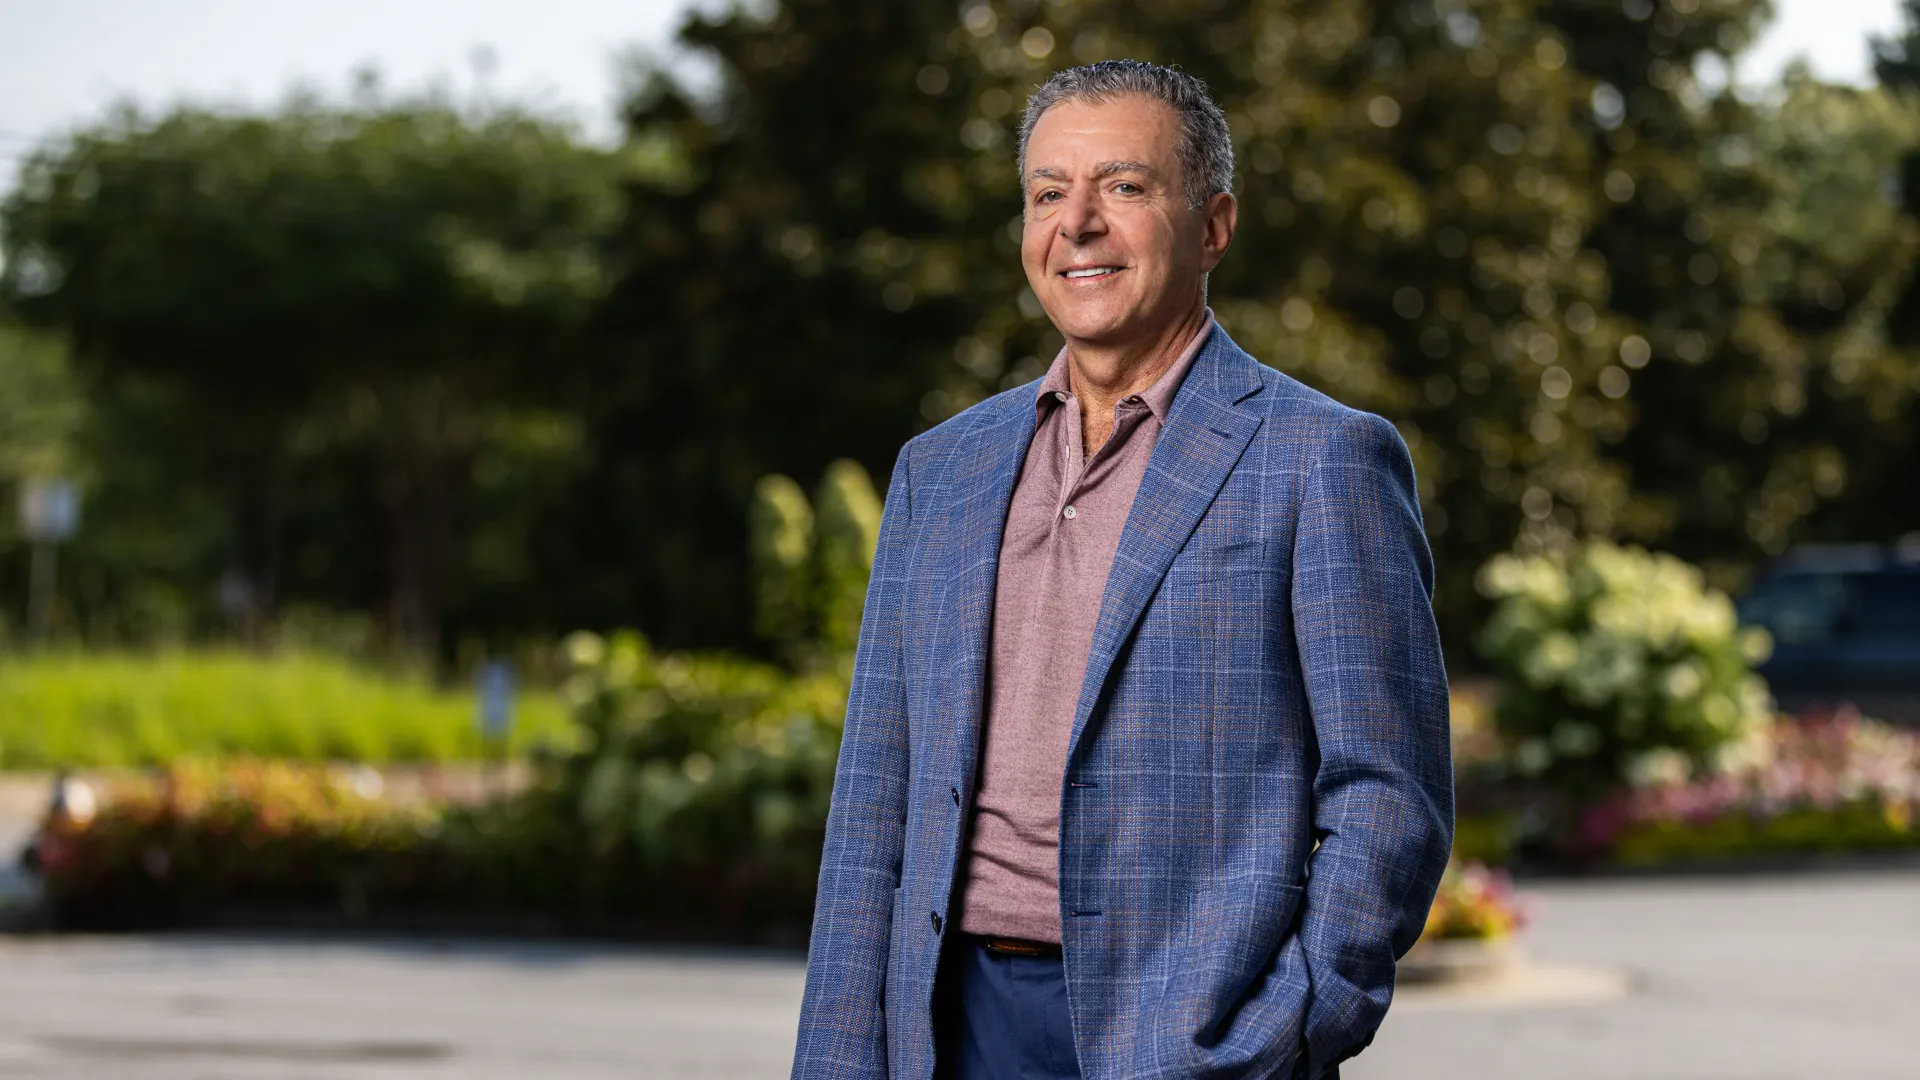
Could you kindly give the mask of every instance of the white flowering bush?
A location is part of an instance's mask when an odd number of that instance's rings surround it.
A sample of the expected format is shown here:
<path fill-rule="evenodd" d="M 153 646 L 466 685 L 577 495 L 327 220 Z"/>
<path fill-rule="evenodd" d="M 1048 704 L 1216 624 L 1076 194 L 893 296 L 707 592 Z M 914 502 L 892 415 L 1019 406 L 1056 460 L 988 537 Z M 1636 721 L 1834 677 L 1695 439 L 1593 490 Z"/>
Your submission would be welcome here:
<path fill-rule="evenodd" d="M 1502 681 L 1493 716 L 1511 769 L 1523 779 L 1558 788 L 1577 798 L 1593 798 L 1625 785 L 1673 782 L 1728 767 L 1752 746 L 1772 712 L 1766 687 L 1751 669 L 1771 648 L 1764 631 L 1739 628 L 1730 598 L 1706 586 L 1699 569 L 1671 556 L 1595 540 L 1570 553 L 1496 557 L 1480 571 L 1479 586 L 1497 605 L 1479 640 L 1482 653 Z"/>

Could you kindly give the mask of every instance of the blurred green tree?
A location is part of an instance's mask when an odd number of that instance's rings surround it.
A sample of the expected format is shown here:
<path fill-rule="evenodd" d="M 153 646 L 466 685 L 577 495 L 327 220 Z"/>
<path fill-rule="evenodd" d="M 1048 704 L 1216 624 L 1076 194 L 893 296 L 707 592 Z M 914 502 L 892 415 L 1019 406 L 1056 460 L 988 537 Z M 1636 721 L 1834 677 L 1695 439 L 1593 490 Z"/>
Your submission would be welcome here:
<path fill-rule="evenodd" d="M 1787 77 L 1779 102 L 1761 116 L 1754 130 L 1754 157 L 1769 174 L 1772 195 L 1735 257 L 1759 249 L 1742 283 L 1763 315 L 1735 328 L 1737 345 L 1759 361 L 1721 420 L 1723 446 L 1738 436 L 1745 460 L 1743 521 L 1749 551 L 1778 554 L 1793 540 L 1892 541 L 1920 525 L 1911 494 L 1913 462 L 1920 461 L 1920 435 L 1909 421 L 1920 386 L 1920 339 L 1906 338 L 1915 300 L 1912 285 L 1920 243 L 1920 224 L 1900 203 L 1898 163 L 1920 145 L 1920 101 L 1880 88 L 1830 87 L 1796 71 Z M 1722 560 L 1742 553 L 1736 530 L 1714 527 L 1685 538 L 1697 558 Z M 1694 468 L 1719 469 L 1731 453 L 1696 458 Z"/>
<path fill-rule="evenodd" d="M 1625 532 L 1703 562 L 1724 582 L 1736 582 L 1758 558 L 1779 553 L 1795 538 L 1892 539 L 1896 534 L 1860 500 L 1836 501 L 1854 485 L 1870 490 L 1884 482 L 1889 455 L 1912 440 L 1888 422 L 1903 409 L 1909 364 L 1886 349 L 1882 333 L 1893 283 L 1910 272 L 1913 238 L 1895 225 L 1882 185 L 1883 172 L 1913 135 L 1913 121 L 1881 93 L 1825 86 L 1795 72 L 1770 103 L 1747 105 L 1727 86 L 1734 56 L 1756 35 L 1767 6 L 1747 0 L 1609 4 L 1566 0 L 1542 6 L 1573 44 L 1574 63 L 1593 76 L 1594 164 L 1605 208 L 1587 241 L 1609 266 L 1610 308 L 1635 328 L 1620 357 L 1631 377 L 1632 431 L 1609 444 L 1605 457 L 1626 467 L 1633 498 Z"/>
<path fill-rule="evenodd" d="M 1912 467 L 1920 458 L 1920 431 L 1911 421 L 1915 401 L 1920 395 L 1920 276 L 1910 264 L 1885 277 L 1884 341 L 1904 359 L 1905 387 L 1886 392 L 1901 374 L 1870 380 L 1863 395 L 1882 417 L 1895 420 L 1878 428 L 1905 437 L 1886 440 L 1871 482 L 1853 484 L 1846 503 L 1874 517 L 1865 530 L 1870 536 L 1920 528 L 1920 516 L 1911 509 Z M 1863 126 L 1875 136 L 1875 150 L 1884 150 L 1886 130 L 1896 124 L 1902 137 L 1891 165 L 1883 152 L 1872 155 L 1883 199 L 1896 203 L 1902 211 L 1898 231 L 1912 249 L 1913 238 L 1920 229 L 1920 111 L 1920 0 L 1904 0 L 1905 29 L 1897 38 L 1875 40 L 1876 73 L 1885 94 L 1898 104 L 1899 117 L 1890 125 L 1883 105 L 1870 110 L 1880 124 L 1847 125 L 1857 132 Z M 1856 185 L 1863 179 L 1856 173 L 1852 178 Z"/>
<path fill-rule="evenodd" d="M 1728 73 L 1769 12 L 1760 0 L 1418 0 L 1392 4 L 1314 0 L 1028 3 L 966 3 L 953 40 L 964 43 L 982 90 L 963 133 L 998 170 L 1010 173 L 1017 102 L 1053 68 L 1119 55 L 1175 63 L 1206 79 L 1230 115 L 1238 146 L 1241 235 L 1211 285 L 1223 324 L 1259 357 L 1348 403 L 1394 419 L 1414 452 L 1430 534 L 1440 566 L 1438 609 L 1449 640 L 1463 644 L 1485 613 L 1471 571 L 1497 550 L 1561 548 L 1582 534 L 1631 538 L 1717 564 L 1725 581 L 1797 536 L 1887 537 L 1902 500 L 1878 515 L 1841 493 L 1909 453 L 1913 437 L 1889 419 L 1903 412 L 1913 367 L 1877 341 L 1891 282 L 1907 277 L 1912 243 L 1889 223 L 1878 177 L 1911 124 L 1881 96 L 1796 82 L 1779 103 L 1754 107 L 1733 94 Z M 1027 376 L 1059 345 L 1034 306 L 989 305 L 977 337 L 1026 358 L 1013 366 Z"/>
<path fill-rule="evenodd" d="M 290 541 L 313 557 L 301 573 L 330 598 L 376 606 L 395 640 L 420 651 L 433 648 L 460 550 L 462 517 L 479 460 L 506 443 L 539 449 L 571 442 L 540 410 L 562 400 L 569 345 L 602 290 L 597 240 L 617 210 L 612 162 L 552 123 L 510 111 L 472 117 L 443 102 L 384 103 L 372 98 L 342 109 L 298 99 L 273 116 L 224 116 L 188 109 L 151 119 L 133 110 L 33 156 L 3 210 L 7 264 L 0 282 L 23 317 L 68 332 L 83 370 L 147 438 L 128 458 L 162 463 L 158 484 L 208 478 L 228 492 L 236 578 L 227 599 L 263 618 L 280 604 Z M 352 557 L 357 549 L 379 553 L 370 565 Z"/>
<path fill-rule="evenodd" d="M 293 105 L 271 117 L 125 116 L 36 157 L 5 210 L 6 290 L 21 315 L 71 337 L 96 423 L 100 521 L 170 524 L 100 533 L 102 581 L 172 578 L 206 588 L 232 563 L 261 611 L 286 598 L 380 611 L 397 638 L 639 624 L 666 648 L 782 641 L 820 567 L 806 564 L 771 597 L 766 570 L 799 520 L 754 508 L 767 475 L 816 476 L 844 456 L 883 476 L 904 439 L 992 393 L 1037 377 L 1060 345 L 1018 269 L 1017 120 L 1029 91 L 1058 67 L 1124 55 L 1178 64 L 1206 79 L 1229 112 L 1237 144 L 1242 234 L 1210 286 L 1227 330 L 1269 364 L 1396 423 L 1413 451 L 1439 571 L 1439 616 L 1457 656 L 1486 611 L 1472 572 L 1496 551 L 1553 549 L 1590 534 L 1674 549 L 1729 585 L 1756 560 L 1804 537 L 1888 538 L 1913 526 L 1904 485 L 1916 454 L 1915 216 L 1899 194 L 1920 184 L 1910 42 L 1880 45 L 1887 90 L 1835 89 L 1798 76 L 1758 104 L 1732 94 L 1727 73 L 1768 13 L 1763 0 L 976 0 L 863 5 L 784 0 L 689 17 L 679 37 L 715 74 L 696 92 L 659 64 L 635 63 L 624 105 L 627 145 L 602 154 L 523 114 L 465 115 L 444 104 Z M 817 497 L 822 546 L 839 503 Z M 204 525 L 217 502 L 234 524 Z"/>
<path fill-rule="evenodd" d="M 993 392 L 1037 376 L 1061 343 L 1018 275 L 1015 140 L 1024 97 L 1058 67 L 1124 55 L 1179 65 L 1206 79 L 1229 113 L 1237 143 L 1242 233 L 1210 285 L 1223 324 L 1259 357 L 1349 403 L 1393 418 L 1413 450 L 1440 572 L 1439 607 L 1448 639 L 1463 644 L 1485 612 L 1472 569 L 1508 546 L 1557 547 L 1589 533 L 1671 546 L 1732 576 L 1797 535 L 1884 532 L 1861 514 L 1818 512 L 1905 446 L 1870 392 L 1907 372 L 1873 341 L 1875 283 L 1906 273 L 1907 248 L 1862 196 L 1904 128 L 1882 100 L 1804 84 L 1775 106 L 1750 106 L 1732 93 L 1727 73 L 1769 12 L 1762 0 L 1408 0 L 1176 0 L 968 0 L 953 19 L 943 5 L 900 4 L 872 11 L 797 0 L 761 12 L 690 22 L 683 39 L 719 62 L 723 89 L 704 107 L 656 72 L 634 97 L 629 120 L 638 143 L 669 147 L 679 167 L 632 191 L 636 222 L 607 325 L 638 357 L 600 425 L 609 462 L 643 455 L 663 466 L 596 501 L 635 507 L 635 524 L 607 534 L 659 580 L 616 595 L 651 594 L 643 621 L 676 641 L 736 635 L 745 601 L 724 537 L 764 471 L 808 472 L 836 452 L 883 470 L 913 420 L 936 422 Z M 1838 315 L 1818 304 L 1828 277 L 1850 298 Z M 1837 190 L 1858 213 L 1817 225 Z M 1833 379 L 1863 364 L 1876 379 Z"/>
<path fill-rule="evenodd" d="M 66 347 L 59 339 L 12 324 L 0 323 L 0 482 L 10 483 L 31 476 L 70 475 L 79 467 L 78 444 L 86 412 L 86 398 L 71 369 Z"/>
<path fill-rule="evenodd" d="M 1054 67 L 1122 55 L 1176 64 L 1206 79 L 1228 112 L 1237 143 L 1241 229 L 1235 251 L 1211 278 L 1212 302 L 1228 331 L 1261 359 L 1350 404 L 1395 420 L 1415 456 L 1429 532 L 1441 568 L 1439 606 L 1447 637 L 1464 643 L 1483 608 L 1472 587 L 1472 569 L 1522 535 L 1545 544 L 1585 531 L 1614 532 L 1630 509 L 1625 476 L 1598 449 L 1629 431 L 1631 409 L 1611 387 L 1618 343 L 1630 328 L 1608 310 L 1608 264 L 1587 242 L 1606 201 L 1595 173 L 1591 79 L 1573 64 L 1570 43 L 1535 4 L 1457 2 L 1380 5 L 1356 0 L 1150 3 L 1088 0 L 1073 5 L 969 4 L 956 37 L 995 92 L 976 97 L 971 140 L 1011 174 L 1013 103 Z M 1059 343 L 1031 303 L 991 309 L 977 335 L 1023 358 L 1014 369 L 1030 376 Z"/>
<path fill-rule="evenodd" d="M 1000 374 L 1001 352 L 969 340 L 984 299 L 1010 304 L 1020 277 L 1005 226 L 1017 213 L 1009 177 L 979 164 L 958 137 L 978 87 L 950 44 L 955 18 L 947 0 L 853 5 L 825 0 L 791 2 L 690 19 L 680 37 L 717 68 L 718 88 L 703 99 L 660 70 L 637 69 L 626 113 L 632 147 L 660 165 L 629 186 L 629 215 L 614 239 L 622 272 L 599 320 L 605 366 L 585 415 L 595 463 L 577 498 L 599 512 L 563 539 L 579 568 L 570 605 L 586 626 L 637 622 L 666 647 L 750 641 L 754 598 L 741 537 L 755 486 L 768 472 L 812 477 L 843 456 L 885 476 L 899 447 L 927 418 L 947 415 L 949 372 Z"/>

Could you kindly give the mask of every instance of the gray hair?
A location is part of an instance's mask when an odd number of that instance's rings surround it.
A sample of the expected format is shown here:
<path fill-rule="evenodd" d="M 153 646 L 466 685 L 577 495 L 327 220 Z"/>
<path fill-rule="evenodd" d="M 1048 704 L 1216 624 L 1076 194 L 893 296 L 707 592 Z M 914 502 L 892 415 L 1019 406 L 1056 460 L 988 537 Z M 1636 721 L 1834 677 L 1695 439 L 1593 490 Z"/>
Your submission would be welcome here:
<path fill-rule="evenodd" d="M 1105 61 L 1058 71 L 1027 102 L 1019 131 L 1018 165 L 1023 189 L 1027 178 L 1027 151 L 1032 132 L 1043 115 L 1055 105 L 1075 101 L 1098 105 L 1124 95 L 1137 94 L 1168 105 L 1177 115 L 1179 128 L 1176 155 L 1182 169 L 1184 194 L 1191 210 L 1199 210 L 1212 195 L 1231 190 L 1234 168 L 1233 148 L 1226 117 L 1202 80 L 1179 70 L 1146 62 L 1122 59 Z"/>

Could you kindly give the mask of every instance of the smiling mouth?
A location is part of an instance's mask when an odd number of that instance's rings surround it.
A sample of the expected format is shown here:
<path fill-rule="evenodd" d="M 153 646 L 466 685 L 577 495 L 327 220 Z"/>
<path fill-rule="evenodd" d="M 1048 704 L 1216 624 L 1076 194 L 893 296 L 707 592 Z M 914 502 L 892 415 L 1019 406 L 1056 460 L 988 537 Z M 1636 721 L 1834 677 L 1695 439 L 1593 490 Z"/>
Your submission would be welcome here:
<path fill-rule="evenodd" d="M 1119 272 L 1124 267 L 1114 266 L 1103 266 L 1078 269 L 1072 269 L 1064 272 L 1065 277 L 1075 280 L 1097 278 L 1111 275 Z"/>

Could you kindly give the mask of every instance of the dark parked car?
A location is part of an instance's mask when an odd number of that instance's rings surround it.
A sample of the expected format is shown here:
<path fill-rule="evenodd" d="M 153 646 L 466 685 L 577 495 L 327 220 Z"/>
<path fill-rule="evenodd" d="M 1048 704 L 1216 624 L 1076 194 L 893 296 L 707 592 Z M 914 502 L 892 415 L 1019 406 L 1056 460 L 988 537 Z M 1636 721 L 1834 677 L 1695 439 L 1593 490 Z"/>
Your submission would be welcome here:
<path fill-rule="evenodd" d="M 1765 627 L 1774 636 L 1773 654 L 1761 669 L 1782 709 L 1790 711 L 1852 702 L 1867 716 L 1920 725 L 1920 537 L 1911 537 L 1892 548 L 1869 545 L 1818 546 L 1797 550 L 1778 562 L 1738 604 L 1742 623 Z"/>

